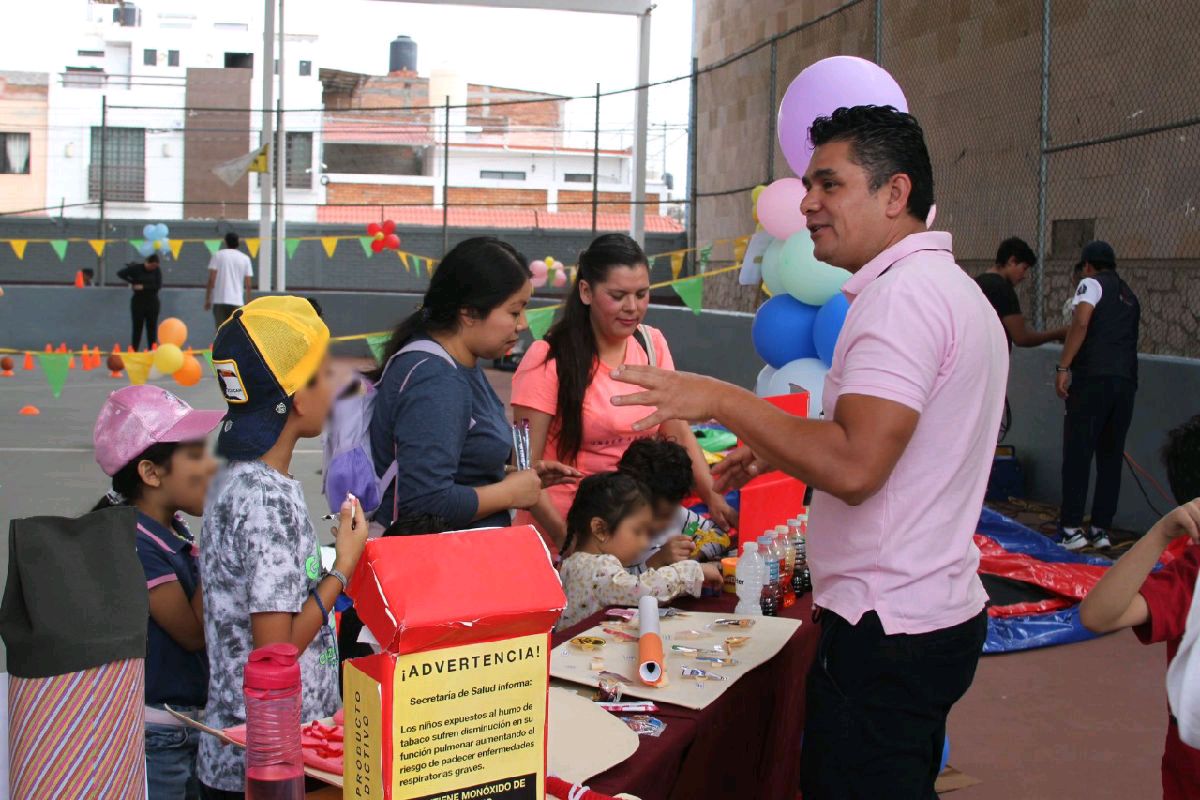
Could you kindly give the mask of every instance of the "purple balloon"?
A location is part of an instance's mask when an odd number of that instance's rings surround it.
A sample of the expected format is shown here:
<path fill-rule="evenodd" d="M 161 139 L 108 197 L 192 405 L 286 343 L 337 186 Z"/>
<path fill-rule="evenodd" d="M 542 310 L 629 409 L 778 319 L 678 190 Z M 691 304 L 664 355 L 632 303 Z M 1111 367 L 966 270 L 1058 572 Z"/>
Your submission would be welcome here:
<path fill-rule="evenodd" d="M 778 139 L 788 164 L 797 176 L 802 176 L 807 168 L 813 151 L 809 138 L 809 130 L 816 117 L 831 115 L 837 108 L 864 105 L 891 106 L 905 112 L 909 109 L 903 91 L 887 71 L 872 62 L 854 56 L 835 56 L 818 61 L 805 69 L 790 83 L 780 106 L 778 122 Z"/>

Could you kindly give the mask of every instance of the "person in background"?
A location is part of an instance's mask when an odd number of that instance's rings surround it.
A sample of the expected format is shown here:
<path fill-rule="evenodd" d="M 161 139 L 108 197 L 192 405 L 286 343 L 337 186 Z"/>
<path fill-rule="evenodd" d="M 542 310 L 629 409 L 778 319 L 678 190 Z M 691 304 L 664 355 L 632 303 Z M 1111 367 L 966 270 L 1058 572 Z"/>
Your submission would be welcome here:
<path fill-rule="evenodd" d="M 1175 658 L 1182 640 L 1200 567 L 1200 506 L 1200 430 L 1200 416 L 1196 416 L 1168 433 L 1163 453 L 1169 484 L 1178 507 L 1158 521 L 1101 579 L 1080 604 L 1080 620 L 1091 631 L 1102 634 L 1130 627 L 1144 645 L 1165 642 L 1168 666 Z M 1161 767 L 1164 800 L 1183 800 L 1200 797 L 1200 752 L 1181 741 L 1176 720 L 1170 715 Z M 1187 537 L 1191 542 L 1161 569 L 1153 570 L 1164 551 L 1179 537 Z"/>
<path fill-rule="evenodd" d="M 93 269 L 85 268 L 81 270 L 84 280 L 84 285 L 87 287 L 95 286 L 95 282 L 94 278 L 95 274 Z"/>
<path fill-rule="evenodd" d="M 690 455 L 697 494 L 720 524 L 736 525 L 736 513 L 715 489 L 707 461 L 687 422 L 672 420 L 650 430 L 634 431 L 632 424 L 649 410 L 612 407 L 611 400 L 623 388 L 613 382 L 610 372 L 621 364 L 655 365 L 669 370 L 675 368 L 667 341 L 659 330 L 642 324 L 650 303 L 650 275 L 647 256 L 637 242 L 625 234 L 606 234 L 595 239 L 579 257 L 577 280 L 567 296 L 563 312 L 543 340 L 532 343 L 512 380 L 513 418 L 531 420 L 531 452 L 578 468 L 585 475 L 613 470 L 625 449 L 636 439 L 661 433 L 684 445 Z M 518 521 L 534 521 L 551 543 L 560 546 L 565 534 L 564 519 L 573 499 L 575 485 L 563 484 L 550 488 L 530 520 L 519 514 Z"/>
<path fill-rule="evenodd" d="M 842 289 L 851 303 L 825 383 L 823 420 L 792 416 L 745 390 L 708 377 L 625 365 L 613 377 L 645 389 L 612 398 L 615 404 L 657 407 L 657 412 L 633 425 L 642 431 L 669 419 L 716 419 L 746 443 L 714 468 L 722 486 L 736 486 L 774 466 L 816 488 L 810 512 L 808 554 L 822 637 L 809 675 L 800 786 L 805 800 L 856 798 L 932 799 L 950 710 L 971 685 L 987 632 L 986 594 L 978 577 L 979 553 L 973 540 L 994 454 L 1008 372 L 1008 351 L 1002 329 L 978 287 L 955 262 L 950 234 L 925 229 L 934 194 L 933 173 L 922 129 L 914 117 L 890 107 L 856 106 L 816 119 L 810 129 L 814 152 L 803 180 L 807 192 L 801 204 L 818 260 L 853 272 Z"/>
<path fill-rule="evenodd" d="M 730 537 L 711 520 L 683 506 L 682 502 L 691 492 L 693 484 L 692 462 L 687 450 L 677 443 L 661 438 L 635 440 L 626 450 L 617 464 L 617 472 L 629 475 L 639 481 L 649 493 L 653 512 L 652 535 L 648 548 L 627 569 L 634 574 L 688 559 L 694 559 L 702 562 L 719 560 L 726 555 L 731 543 Z"/>
<path fill-rule="evenodd" d="M 555 462 L 537 461 L 524 471 L 506 470 L 513 451 L 512 430 L 503 405 L 488 380 L 480 361 L 503 356 L 527 327 L 524 311 L 532 292 L 531 274 L 525 258 L 510 245 L 492 237 L 477 237 L 461 242 L 442 258 L 419 307 L 395 328 L 378 371 L 371 378 L 379 383 L 369 433 L 376 475 L 384 475 L 394 462 L 397 476 L 385 489 L 373 522 L 385 527 L 402 515 L 434 515 L 453 530 L 510 525 L 512 509 L 536 505 L 544 483 L 573 479 L 578 473 Z"/>
<path fill-rule="evenodd" d="M 1071 551 L 1090 545 L 1101 549 L 1111 546 L 1108 534 L 1118 505 L 1125 440 L 1132 419 L 1138 374 L 1137 348 L 1140 323 L 1140 305 L 1137 297 L 1117 273 L 1115 252 L 1109 243 L 1095 240 L 1084 247 L 1081 256 L 1084 277 L 1075 293 L 1073 319 L 1056 368 L 1056 391 L 1065 402 L 1061 479 L 1062 491 L 1060 542 Z M 1096 464 L 1096 480 L 1089 531 L 1082 528 L 1093 456 Z"/>
<path fill-rule="evenodd" d="M 220 645 L 209 649 L 210 671 L 206 724 L 221 729 L 244 723 L 243 669 L 251 651 L 273 643 L 290 643 L 300 651 L 302 720 L 329 717 L 340 707 L 337 648 L 329 612 L 354 573 L 368 534 L 368 524 L 356 499 L 349 495 L 341 507 L 335 542 L 336 557 L 332 569 L 323 570 L 316 536 L 301 485 L 289 472 L 298 441 L 320 436 L 333 401 L 328 353 L 329 331 L 306 300 L 292 296 L 264 296 L 239 309 L 218 330 L 213 345 L 213 366 L 228 407 L 217 441 L 217 453 L 228 460 L 218 474 L 205 502 L 200 560 L 206 640 Z M 206 735 L 199 746 L 199 776 L 207 798 L 241 798 L 245 783 L 244 751 Z"/>
<path fill-rule="evenodd" d="M 209 264 L 204 309 L 212 311 L 216 327 L 220 327 L 229 317 L 235 309 L 243 305 L 251 295 L 253 270 L 250 257 L 239 250 L 239 238 L 237 233 L 230 231 L 224 237 L 225 247 L 213 254 Z"/>
<path fill-rule="evenodd" d="M 146 332 L 147 346 L 151 347 L 157 343 L 157 332 L 160 303 L 158 295 L 162 285 L 162 275 L 159 258 L 156 253 L 151 253 L 142 263 L 132 262 L 116 273 L 117 277 L 129 284 L 132 291 L 130 308 L 132 321 L 131 345 L 136 350 L 140 349 L 142 329 Z"/>
<path fill-rule="evenodd" d="M 208 666 L 203 625 L 202 594 L 195 542 L 179 512 L 199 517 L 217 464 L 208 451 L 205 438 L 220 422 L 223 412 L 195 410 L 167 390 L 153 385 L 123 387 L 111 394 L 100 411 L 93 432 L 95 459 L 105 474 L 111 477 L 113 487 L 92 510 L 130 504 L 138 510 L 135 546 L 144 571 L 149 598 L 145 668 L 145 736 L 148 800 L 198 800 L 200 792 L 196 763 L 200 734 L 168 713 L 164 706 L 197 720 L 207 702 Z"/>
<path fill-rule="evenodd" d="M 1029 271 L 1037 262 L 1036 256 L 1028 244 L 1016 236 L 1003 241 L 998 248 L 995 263 L 988 271 L 978 276 L 976 281 L 1003 324 L 1010 349 L 1014 344 L 1019 347 L 1036 347 L 1048 342 L 1064 340 L 1067 331 L 1066 327 L 1040 332 L 1027 328 L 1015 289 L 1026 277 Z"/>
<path fill-rule="evenodd" d="M 643 595 L 653 595 L 663 604 L 683 595 L 699 596 L 704 584 L 716 587 L 724 582 L 716 565 L 683 560 L 633 575 L 625 569 L 634 563 L 648 547 L 654 516 L 646 489 L 630 476 L 615 471 L 586 477 L 580 483 L 567 516 L 567 536 L 562 547 L 566 556 L 560 568 L 560 576 L 568 603 L 556 627 L 563 630 L 608 606 L 636 606 Z"/>
<path fill-rule="evenodd" d="M 1065 325 L 1069 328 L 1073 315 L 1073 307 L 1075 294 L 1079 284 L 1083 278 L 1083 262 L 1077 262 L 1072 268 L 1070 282 L 1070 293 L 1063 302 L 1062 311 L 1062 317 Z"/>

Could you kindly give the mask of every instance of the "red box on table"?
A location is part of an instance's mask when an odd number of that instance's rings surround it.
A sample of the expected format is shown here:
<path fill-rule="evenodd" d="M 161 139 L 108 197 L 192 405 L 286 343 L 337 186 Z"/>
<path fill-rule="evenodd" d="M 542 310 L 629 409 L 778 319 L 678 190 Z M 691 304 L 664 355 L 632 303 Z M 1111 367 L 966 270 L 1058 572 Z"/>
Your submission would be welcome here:
<path fill-rule="evenodd" d="M 740 496 L 738 550 L 740 556 L 744 542 L 752 540 L 801 513 L 803 509 L 806 486 L 803 482 L 780 471 L 775 470 L 752 479 L 741 490 Z M 790 394 L 762 398 L 794 416 L 808 417 L 810 396 L 807 390 Z"/>
<path fill-rule="evenodd" d="M 545 797 L 546 725 L 550 633 L 567 601 L 540 534 L 528 526 L 456 533 L 382 538 L 368 543 L 348 589 L 361 619 L 382 646 L 382 653 L 345 663 L 344 698 L 346 703 L 344 797 L 402 800 L 485 797 L 501 800 L 541 800 Z"/>

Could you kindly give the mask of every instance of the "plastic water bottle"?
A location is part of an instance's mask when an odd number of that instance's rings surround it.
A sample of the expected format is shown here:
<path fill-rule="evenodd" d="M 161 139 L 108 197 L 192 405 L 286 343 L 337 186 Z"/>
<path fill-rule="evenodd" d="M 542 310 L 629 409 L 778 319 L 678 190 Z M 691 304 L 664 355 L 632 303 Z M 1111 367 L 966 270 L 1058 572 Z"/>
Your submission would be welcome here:
<path fill-rule="evenodd" d="M 305 788 L 300 732 L 301 698 L 301 678 L 297 647 L 287 643 L 277 643 L 254 650 L 250 655 L 244 670 L 243 684 L 246 712 L 247 732 L 245 797 L 249 800 L 304 800 Z"/>
<path fill-rule="evenodd" d="M 768 531 L 758 538 L 758 551 L 762 556 L 765 563 L 764 569 L 765 579 L 761 600 L 763 615 L 768 616 L 777 616 L 781 601 L 780 580 L 778 557 L 772 542 L 773 534 Z"/>
<path fill-rule="evenodd" d="M 796 596 L 793 588 L 794 564 L 794 550 L 789 537 L 789 529 L 787 525 L 776 526 L 775 542 L 781 553 L 781 571 L 782 607 L 789 607 L 795 604 Z"/>
<path fill-rule="evenodd" d="M 736 614 L 746 616 L 755 616 L 762 615 L 760 600 L 764 581 L 764 562 L 758 551 L 757 542 L 750 541 L 745 543 L 742 555 L 737 561 L 736 577 L 737 593 L 739 601 L 735 609 Z"/>

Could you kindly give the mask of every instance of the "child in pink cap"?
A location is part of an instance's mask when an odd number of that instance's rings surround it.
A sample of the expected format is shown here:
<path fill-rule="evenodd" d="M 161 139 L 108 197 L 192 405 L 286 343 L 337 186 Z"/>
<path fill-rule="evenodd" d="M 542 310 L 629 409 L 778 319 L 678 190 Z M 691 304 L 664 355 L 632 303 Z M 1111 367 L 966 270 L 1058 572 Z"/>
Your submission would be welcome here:
<path fill-rule="evenodd" d="M 164 711 L 165 704 L 194 716 L 204 709 L 207 699 L 208 668 L 202 619 L 202 601 L 196 544 L 178 512 L 201 515 L 206 492 L 218 465 L 207 448 L 206 436 L 218 426 L 224 412 L 196 410 L 164 388 L 150 385 L 128 386 L 112 393 L 102 408 L 93 431 L 95 457 L 102 470 L 112 478 L 112 489 L 96 504 L 96 509 L 117 505 L 133 505 L 138 511 L 136 546 L 145 574 L 150 599 L 145 677 L 147 779 L 150 798 L 199 798 L 200 789 L 196 773 L 198 734 Z"/>

